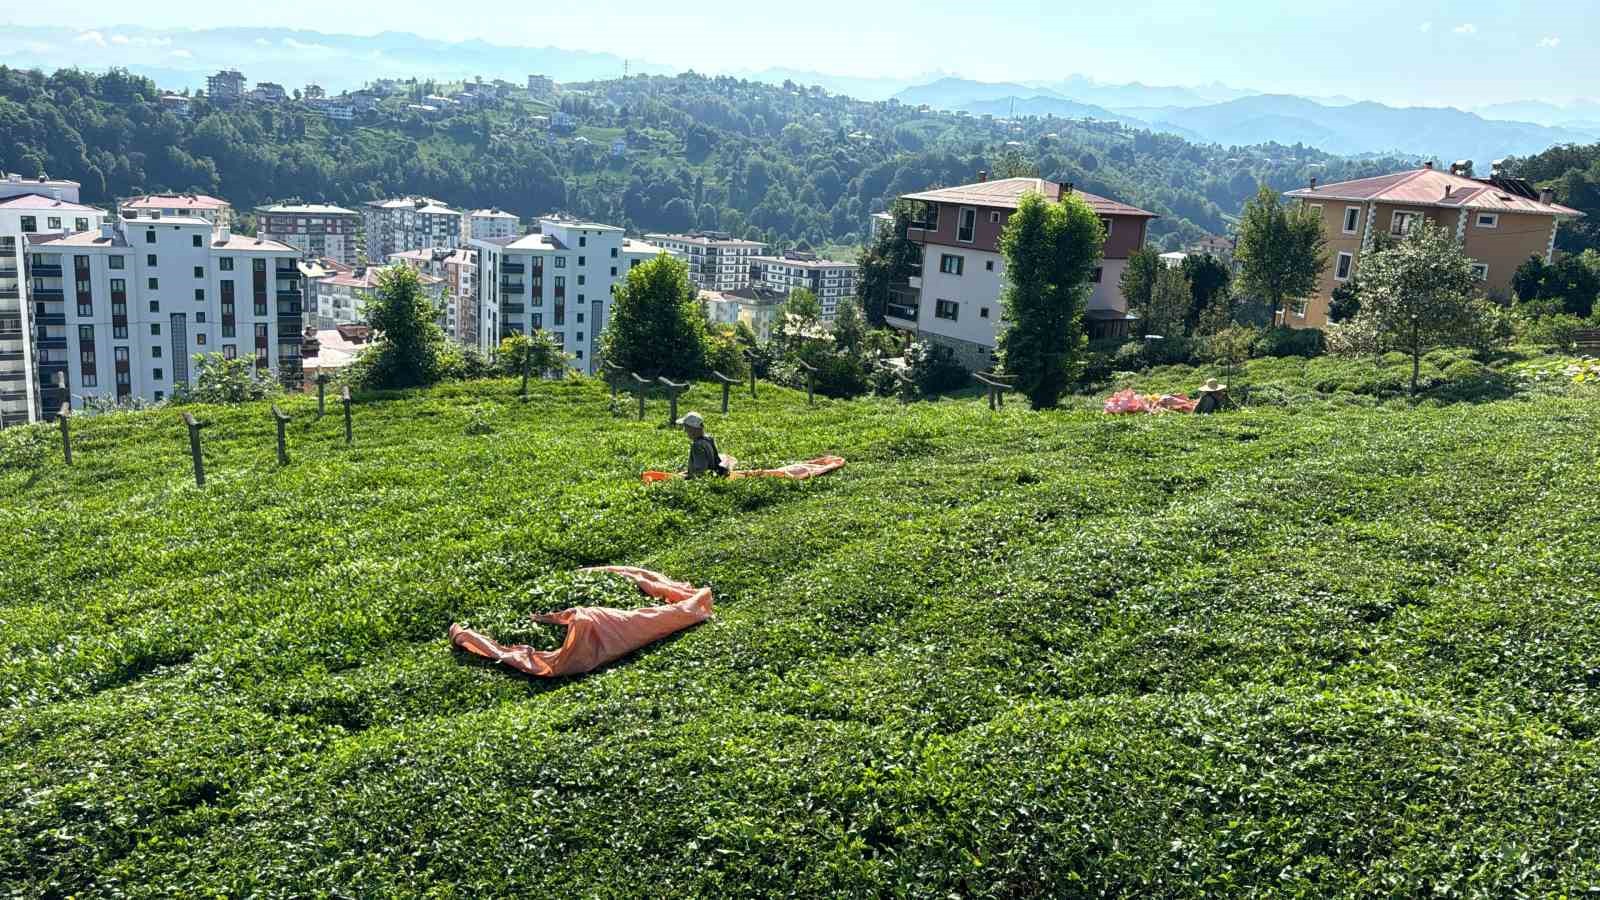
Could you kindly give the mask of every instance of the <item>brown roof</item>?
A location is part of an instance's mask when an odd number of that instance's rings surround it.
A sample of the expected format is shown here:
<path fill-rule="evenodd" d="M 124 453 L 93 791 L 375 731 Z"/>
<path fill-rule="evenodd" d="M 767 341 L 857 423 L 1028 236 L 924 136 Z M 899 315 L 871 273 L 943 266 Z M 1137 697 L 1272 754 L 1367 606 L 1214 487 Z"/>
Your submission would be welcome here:
<path fill-rule="evenodd" d="M 1287 192 L 1285 196 L 1309 201 L 1332 200 L 1371 202 L 1375 201 L 1402 205 L 1511 212 L 1560 216 L 1582 216 L 1583 212 L 1560 204 L 1539 202 L 1523 193 L 1531 190 L 1525 183 L 1507 180 L 1497 183 L 1492 179 L 1478 179 L 1425 167 L 1414 170 L 1369 178 L 1335 183 Z"/>
<path fill-rule="evenodd" d="M 1041 178 L 1019 178 L 998 179 L 905 195 L 902 199 L 1006 209 L 1016 209 L 1024 193 L 1037 193 L 1052 201 L 1059 200 L 1064 190 L 1064 185 Z M 1133 206 L 1072 188 L 1072 193 L 1084 200 L 1100 215 L 1158 218 L 1156 214 Z"/>
<path fill-rule="evenodd" d="M 220 209 L 228 206 L 227 201 L 206 195 L 186 195 L 150 195 L 131 199 L 124 202 L 122 207 L 144 209 L 150 208 L 163 209 Z"/>

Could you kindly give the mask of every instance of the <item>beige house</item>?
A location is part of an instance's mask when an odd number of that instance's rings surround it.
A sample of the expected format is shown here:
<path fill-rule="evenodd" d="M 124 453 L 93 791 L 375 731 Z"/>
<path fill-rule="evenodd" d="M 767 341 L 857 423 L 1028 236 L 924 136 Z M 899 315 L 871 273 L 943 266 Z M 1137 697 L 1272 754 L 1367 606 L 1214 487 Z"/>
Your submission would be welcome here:
<path fill-rule="evenodd" d="M 1329 265 L 1321 274 L 1316 294 L 1290 306 L 1286 323 L 1292 327 L 1325 327 L 1332 292 L 1357 274 L 1364 254 L 1370 253 L 1382 236 L 1401 238 L 1423 220 L 1451 231 L 1474 263 L 1474 269 L 1491 297 L 1510 297 L 1512 275 L 1531 255 L 1550 262 L 1559 223 L 1583 215 L 1579 211 L 1553 202 L 1550 191 L 1540 191 L 1527 182 L 1498 172 L 1485 179 L 1470 176 L 1470 163 L 1453 165 L 1450 172 L 1436 170 L 1431 162 L 1415 170 L 1383 176 L 1304 188 L 1284 194 L 1319 212 L 1328 241 Z"/>

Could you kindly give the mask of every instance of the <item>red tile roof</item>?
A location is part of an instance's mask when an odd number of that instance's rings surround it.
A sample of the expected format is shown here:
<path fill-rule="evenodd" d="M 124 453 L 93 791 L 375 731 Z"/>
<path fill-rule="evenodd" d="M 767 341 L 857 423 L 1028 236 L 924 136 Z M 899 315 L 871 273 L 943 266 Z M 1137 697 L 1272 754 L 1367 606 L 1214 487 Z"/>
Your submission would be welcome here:
<path fill-rule="evenodd" d="M 905 195 L 902 199 L 1006 209 L 1015 209 L 1024 193 L 1037 193 L 1052 201 L 1059 200 L 1066 186 L 1041 178 L 1005 178 Z M 1099 215 L 1157 218 L 1155 214 L 1127 204 L 1079 190 L 1073 189 L 1071 193 L 1086 201 Z"/>
<path fill-rule="evenodd" d="M 123 208 L 146 209 L 192 209 L 213 210 L 229 207 L 228 201 L 206 195 L 187 195 L 151 195 L 130 199 L 121 204 Z"/>
<path fill-rule="evenodd" d="M 1406 172 L 1330 184 L 1287 192 L 1285 196 L 1308 201 L 1331 200 L 1390 203 L 1411 206 L 1482 210 L 1560 216 L 1582 216 L 1580 211 L 1560 204 L 1540 202 L 1488 181 L 1424 167 Z"/>

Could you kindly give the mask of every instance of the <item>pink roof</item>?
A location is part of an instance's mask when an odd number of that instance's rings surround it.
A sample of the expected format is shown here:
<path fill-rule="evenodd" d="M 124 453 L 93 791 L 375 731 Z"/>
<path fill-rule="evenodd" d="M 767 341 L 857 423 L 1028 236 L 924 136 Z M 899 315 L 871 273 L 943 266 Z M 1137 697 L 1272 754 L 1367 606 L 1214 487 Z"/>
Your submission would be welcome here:
<path fill-rule="evenodd" d="M 5 209 L 52 210 L 76 212 L 93 212 L 97 213 L 102 211 L 89 206 L 63 201 L 35 193 L 30 193 L 13 196 L 0 200 L 0 207 Z"/>
<path fill-rule="evenodd" d="M 1310 201 L 1333 200 L 1376 202 L 1415 206 L 1466 209 L 1562 216 L 1582 216 L 1580 211 L 1560 204 L 1546 203 L 1522 195 L 1506 181 L 1500 184 L 1425 167 L 1406 172 L 1304 188 L 1288 192 L 1284 196 Z"/>
<path fill-rule="evenodd" d="M 212 248 L 240 251 L 266 251 L 300 253 L 296 249 L 286 244 L 267 239 L 238 234 L 230 234 L 228 240 L 224 241 L 215 234 L 211 243 Z"/>
<path fill-rule="evenodd" d="M 998 179 L 905 195 L 903 199 L 940 203 L 961 204 L 991 208 L 1015 209 L 1024 193 L 1037 193 L 1052 201 L 1060 200 L 1064 185 L 1041 178 L 1019 178 Z M 1084 200 L 1100 215 L 1157 218 L 1155 214 L 1133 206 L 1082 191 L 1074 189 L 1070 192 Z"/>
<path fill-rule="evenodd" d="M 372 266 L 367 268 L 358 275 L 355 271 L 341 272 L 324 278 L 322 282 L 330 285 L 369 289 L 376 287 L 378 275 L 387 267 Z M 443 280 L 424 273 L 416 273 L 422 285 L 430 285 L 439 283 Z"/>
<path fill-rule="evenodd" d="M 147 209 L 191 209 L 214 210 L 229 207 L 228 202 L 208 195 L 185 194 L 183 195 L 151 195 L 131 199 L 121 204 L 124 208 Z"/>

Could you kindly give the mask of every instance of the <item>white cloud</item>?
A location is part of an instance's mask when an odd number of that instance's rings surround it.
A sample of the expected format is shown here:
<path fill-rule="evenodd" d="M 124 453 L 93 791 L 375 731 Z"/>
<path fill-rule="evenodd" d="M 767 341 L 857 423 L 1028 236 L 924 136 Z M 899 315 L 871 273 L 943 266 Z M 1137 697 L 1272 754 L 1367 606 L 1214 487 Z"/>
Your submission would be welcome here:
<path fill-rule="evenodd" d="M 1561 42 L 1560 38 L 1556 36 L 1546 36 L 1539 41 L 1537 46 L 1541 48 L 1555 48 L 1559 46 Z"/>
<path fill-rule="evenodd" d="M 305 43 L 292 38 L 284 38 L 282 41 L 283 46 L 292 50 L 304 52 L 332 52 L 332 48 L 325 45 L 313 43 Z"/>
<path fill-rule="evenodd" d="M 1464 35 L 1472 35 L 1477 33 L 1477 25 L 1470 23 L 1464 23 L 1453 28 L 1453 33 Z"/>
<path fill-rule="evenodd" d="M 271 46 L 271 42 L 264 38 L 257 37 L 254 42 L 256 45 L 266 47 Z"/>
<path fill-rule="evenodd" d="M 170 55 L 174 57 L 185 59 L 192 59 L 193 55 L 191 51 L 182 48 L 171 51 Z"/>
<path fill-rule="evenodd" d="M 129 43 L 129 39 L 126 35 L 114 35 L 109 39 L 112 43 L 120 45 L 125 45 Z"/>
<path fill-rule="evenodd" d="M 1431 32 L 1434 24 L 1430 21 L 1421 23 L 1419 30 L 1420 32 L 1425 33 Z"/>
<path fill-rule="evenodd" d="M 107 43 L 105 38 L 99 31 L 88 31 L 79 34 L 75 39 L 76 42 L 92 44 L 102 48 L 106 47 Z"/>

